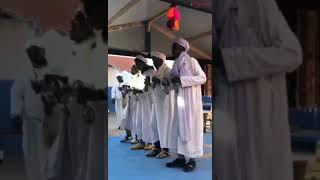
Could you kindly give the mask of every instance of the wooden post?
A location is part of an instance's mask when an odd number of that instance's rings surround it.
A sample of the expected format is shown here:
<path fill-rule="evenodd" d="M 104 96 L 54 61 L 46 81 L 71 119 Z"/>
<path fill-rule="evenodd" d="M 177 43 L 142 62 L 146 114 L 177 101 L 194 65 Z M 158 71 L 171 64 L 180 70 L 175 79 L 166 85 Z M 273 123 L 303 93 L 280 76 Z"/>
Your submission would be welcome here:
<path fill-rule="evenodd" d="M 149 53 L 151 52 L 151 31 L 148 30 L 148 28 L 149 24 L 148 23 L 145 27 L 145 51 Z"/>

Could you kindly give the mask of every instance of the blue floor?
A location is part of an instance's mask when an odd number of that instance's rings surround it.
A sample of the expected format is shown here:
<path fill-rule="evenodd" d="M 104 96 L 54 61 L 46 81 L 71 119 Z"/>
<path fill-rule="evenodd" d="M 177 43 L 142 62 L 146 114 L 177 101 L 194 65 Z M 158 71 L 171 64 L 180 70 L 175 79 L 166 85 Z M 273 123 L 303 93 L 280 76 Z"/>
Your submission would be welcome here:
<path fill-rule="evenodd" d="M 142 150 L 130 150 L 131 144 L 126 143 L 124 144 L 120 143 L 121 137 L 114 137 L 108 138 L 108 180 L 133 180 L 137 179 L 142 180 L 146 179 L 159 180 L 168 180 L 172 179 L 177 180 L 212 180 L 212 156 L 207 154 L 212 153 L 212 146 L 210 147 L 212 143 L 212 133 L 205 133 L 204 138 L 204 154 L 209 155 L 204 158 L 197 159 L 197 168 L 193 172 L 187 173 L 183 172 L 182 169 L 173 169 L 165 167 L 166 162 L 173 160 L 173 157 L 166 159 L 162 160 L 154 158 L 147 158 L 145 155 L 146 151 Z"/>

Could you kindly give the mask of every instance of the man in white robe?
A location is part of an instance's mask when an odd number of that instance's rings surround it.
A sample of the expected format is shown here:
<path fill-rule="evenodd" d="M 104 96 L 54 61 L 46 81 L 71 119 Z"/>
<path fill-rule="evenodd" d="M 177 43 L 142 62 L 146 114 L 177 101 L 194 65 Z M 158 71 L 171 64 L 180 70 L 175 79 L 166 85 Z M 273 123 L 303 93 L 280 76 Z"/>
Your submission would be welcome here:
<path fill-rule="evenodd" d="M 13 120 L 22 122 L 22 145 L 27 178 L 29 180 L 37 179 L 41 180 L 45 180 L 44 166 L 46 161 L 46 156 L 47 149 L 44 138 L 44 130 L 43 126 L 45 117 L 44 104 L 41 98 L 40 87 L 36 84 L 44 78 L 44 74 L 48 72 L 47 65 L 46 52 L 41 43 L 35 41 L 27 46 L 26 52 L 33 67 L 31 71 L 28 74 L 18 78 L 14 82 L 11 91 L 11 116 Z"/>
<path fill-rule="evenodd" d="M 121 73 L 118 73 L 116 76 L 118 83 L 113 86 L 111 90 L 111 96 L 112 102 L 115 106 L 116 116 L 117 124 L 118 125 L 120 130 L 120 126 L 124 109 L 122 105 L 123 98 L 123 94 L 122 94 L 120 89 L 122 88 L 123 78 L 121 75 Z"/>
<path fill-rule="evenodd" d="M 133 113 L 132 121 L 133 121 L 131 133 L 135 135 L 135 140 L 134 140 L 130 143 L 134 144 L 138 144 L 140 141 L 140 145 L 136 145 L 139 146 L 143 149 L 144 147 L 138 137 L 138 133 L 140 132 L 141 127 L 139 123 L 140 121 L 141 123 L 141 101 L 139 101 L 140 99 L 140 92 L 143 90 L 144 86 L 145 77 L 140 73 L 142 72 L 137 69 L 137 73 L 134 75 L 133 75 L 132 79 L 129 84 L 130 85 L 130 89 L 132 93 L 133 101 L 135 105 L 135 113 Z M 135 68 L 137 67 L 134 64 Z"/>
<path fill-rule="evenodd" d="M 135 64 L 139 71 L 140 70 L 143 76 L 145 76 L 145 85 L 143 91 L 140 91 L 139 97 L 138 108 L 139 112 L 137 112 L 138 116 L 140 115 L 142 117 L 136 119 L 137 121 L 137 136 L 141 143 L 137 144 L 132 147 L 132 149 L 142 149 L 142 146 L 145 145 L 144 149 L 146 150 L 150 150 L 154 147 L 152 145 L 151 128 L 150 124 L 152 116 L 153 100 L 153 91 L 151 85 L 150 87 L 151 78 L 155 75 L 155 71 L 153 67 L 152 60 L 144 58 L 143 56 L 139 55 L 135 58 Z"/>
<path fill-rule="evenodd" d="M 145 155 L 151 157 L 155 157 L 161 159 L 165 158 L 170 156 L 168 146 L 168 140 L 170 133 L 171 128 L 173 119 L 174 103 L 173 98 L 174 100 L 174 91 L 172 90 L 166 93 L 161 84 L 162 79 L 170 79 L 170 74 L 171 70 L 165 62 L 166 58 L 166 55 L 160 52 L 153 51 L 151 55 L 153 60 L 154 67 L 156 68 L 156 72 L 152 80 L 154 89 L 153 100 L 154 104 L 152 114 L 151 126 L 152 130 L 152 139 L 155 147 Z"/>
<path fill-rule="evenodd" d="M 174 83 L 179 87 L 177 94 L 175 114 L 176 112 L 176 120 L 177 125 L 172 125 L 178 133 L 178 136 L 171 136 L 176 139 L 176 146 L 169 149 L 177 149 L 178 158 L 170 163 L 166 163 L 167 167 L 182 167 L 185 172 L 193 171 L 196 166 L 195 158 L 200 158 L 203 154 L 203 119 L 202 100 L 201 85 L 206 82 L 206 76 L 196 59 L 189 56 L 188 51 L 190 47 L 189 43 L 185 40 L 181 38 L 176 38 L 172 47 L 172 53 L 175 59 L 175 61 L 171 71 L 172 81 Z M 186 163 L 185 157 L 190 158 L 188 163 Z"/>
<path fill-rule="evenodd" d="M 134 64 L 131 68 L 131 75 L 127 81 L 128 82 L 123 85 L 127 86 L 126 92 L 125 92 L 128 97 L 128 101 L 126 107 L 125 107 L 121 123 L 121 129 L 125 129 L 126 131 L 126 135 L 121 141 L 122 143 L 126 143 L 131 141 L 132 139 L 132 134 L 134 122 L 134 120 L 136 112 L 136 106 L 137 102 L 134 96 L 132 91 L 130 89 L 130 85 L 135 83 L 134 80 L 134 74 L 135 76 L 138 72 L 138 71 Z"/>
<path fill-rule="evenodd" d="M 73 80 L 78 80 L 82 81 L 87 91 L 91 91 L 90 96 L 79 95 L 66 103 L 69 111 L 70 116 L 65 119 L 59 139 L 52 150 L 51 161 L 48 163 L 52 169 L 59 167 L 57 171 L 50 173 L 50 179 L 57 179 L 61 180 L 65 179 L 72 180 L 72 179 L 81 180 L 102 179 L 106 177 L 104 173 L 106 163 L 104 158 L 106 153 L 105 142 L 105 131 L 104 124 L 107 116 L 106 105 L 105 88 L 107 84 L 106 75 L 106 71 L 107 67 L 106 62 L 107 49 L 105 41 L 102 36 L 102 30 L 105 25 L 107 17 L 106 10 L 107 6 L 106 1 L 94 0 L 81 0 L 82 6 L 75 16 L 71 24 L 70 38 L 74 42 L 73 57 L 66 60 L 70 61 L 66 71 L 69 78 Z M 72 174 L 68 178 L 64 173 Z M 93 118 L 89 114 L 94 114 Z"/>
<path fill-rule="evenodd" d="M 290 134 L 288 120 L 288 111 L 286 81 L 286 73 L 293 71 L 302 63 L 302 54 L 300 44 L 279 10 L 274 0 L 216 0 L 214 8 L 214 24 L 217 33 L 214 59 L 217 63 L 216 85 L 217 89 L 215 101 L 215 122 L 214 129 L 215 135 L 214 180 L 289 180 L 293 180 L 292 153 L 290 147 Z"/>

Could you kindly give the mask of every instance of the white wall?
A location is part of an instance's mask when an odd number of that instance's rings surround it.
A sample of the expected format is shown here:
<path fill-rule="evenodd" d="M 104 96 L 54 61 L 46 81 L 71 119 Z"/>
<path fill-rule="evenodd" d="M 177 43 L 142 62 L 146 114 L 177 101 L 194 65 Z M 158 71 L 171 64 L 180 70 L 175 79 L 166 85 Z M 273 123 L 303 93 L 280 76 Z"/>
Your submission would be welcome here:
<path fill-rule="evenodd" d="M 27 58 L 25 51 L 25 46 L 28 41 L 32 38 L 33 34 L 33 29 L 28 25 L 18 21 L 14 20 L 9 20 L 0 18 L 0 76 L 0 80 L 12 80 L 16 78 L 20 74 L 25 72 L 29 69 L 31 69 L 31 65 Z"/>

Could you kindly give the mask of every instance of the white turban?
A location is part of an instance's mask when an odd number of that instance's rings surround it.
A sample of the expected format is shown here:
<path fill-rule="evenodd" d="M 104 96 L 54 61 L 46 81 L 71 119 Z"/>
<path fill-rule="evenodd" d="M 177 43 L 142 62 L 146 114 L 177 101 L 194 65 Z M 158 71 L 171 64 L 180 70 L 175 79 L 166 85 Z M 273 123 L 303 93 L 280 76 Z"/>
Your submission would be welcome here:
<path fill-rule="evenodd" d="M 190 46 L 187 40 L 184 39 L 179 37 L 180 38 L 176 38 L 174 41 L 174 43 L 176 43 L 180 45 L 186 49 L 186 51 L 187 53 L 190 48 Z"/>
<path fill-rule="evenodd" d="M 153 51 L 151 54 L 152 57 L 156 57 L 163 60 L 166 60 L 166 55 L 162 53 L 157 51 Z"/>
<path fill-rule="evenodd" d="M 136 59 L 138 59 L 142 61 L 149 66 L 153 66 L 153 61 L 150 59 L 148 59 L 142 56 L 143 55 L 140 55 L 136 56 Z"/>

